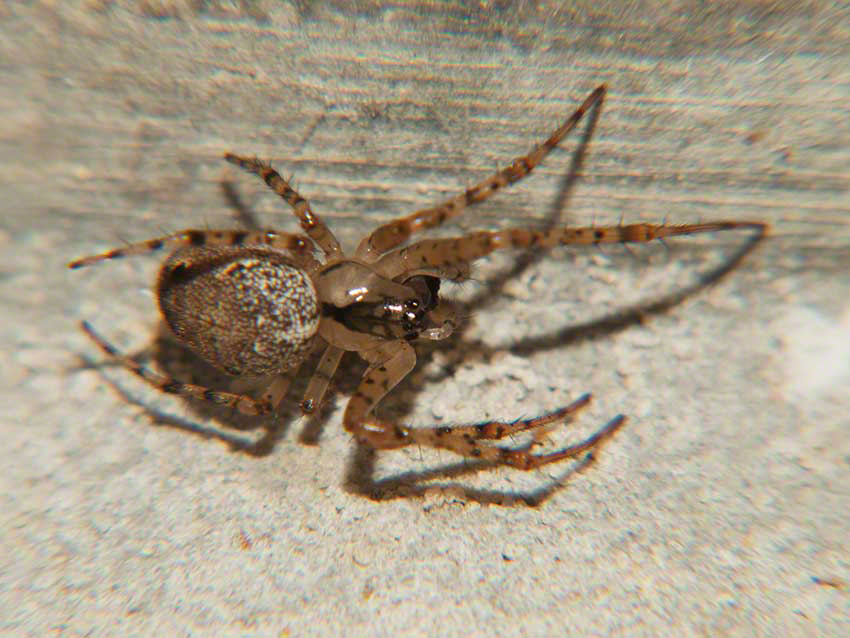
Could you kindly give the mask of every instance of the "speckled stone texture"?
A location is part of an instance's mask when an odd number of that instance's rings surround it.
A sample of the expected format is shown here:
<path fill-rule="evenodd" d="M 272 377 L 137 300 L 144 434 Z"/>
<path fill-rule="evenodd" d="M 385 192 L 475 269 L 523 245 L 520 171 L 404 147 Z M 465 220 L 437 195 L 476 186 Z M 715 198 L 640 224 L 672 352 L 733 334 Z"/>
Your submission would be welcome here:
<path fill-rule="evenodd" d="M 846 636 L 849 612 L 850 438 L 850 196 L 850 23 L 844 3 L 814 2 L 636 2 L 353 3 L 81 1 L 0 4 L 0 250 L 0 466 L 0 633 L 12 636 L 559 636 Z M 364 365 L 346 358 L 327 407 L 313 420 L 299 417 L 300 377 L 278 416 L 252 420 L 162 395 L 104 359 L 77 327 L 84 318 L 132 355 L 218 384 L 214 371 L 152 347 L 159 325 L 152 287 L 160 261 L 145 256 L 69 272 L 68 260 L 178 230 L 236 226 L 220 184 L 229 181 L 266 225 L 293 232 L 298 226 L 279 198 L 222 159 L 226 151 L 268 159 L 304 195 L 350 250 L 374 226 L 459 192 L 542 140 L 600 82 L 610 90 L 580 168 L 574 165 L 584 126 L 530 176 L 435 235 L 519 226 L 759 219 L 771 223 L 771 234 L 714 285 L 698 286 L 746 244 L 746 232 L 676 239 L 633 249 L 557 249 L 539 255 L 498 255 L 479 265 L 470 282 L 443 292 L 467 303 L 464 327 L 445 343 L 425 344 L 414 372 L 380 407 L 379 416 L 419 426 L 529 417 L 593 392 L 595 400 L 572 424 L 553 430 L 541 450 L 581 439 L 620 412 L 630 419 L 590 465 L 566 463 L 533 472 L 479 468 L 447 453 L 411 449 L 374 456 L 356 449 L 341 426 L 342 410 Z"/>

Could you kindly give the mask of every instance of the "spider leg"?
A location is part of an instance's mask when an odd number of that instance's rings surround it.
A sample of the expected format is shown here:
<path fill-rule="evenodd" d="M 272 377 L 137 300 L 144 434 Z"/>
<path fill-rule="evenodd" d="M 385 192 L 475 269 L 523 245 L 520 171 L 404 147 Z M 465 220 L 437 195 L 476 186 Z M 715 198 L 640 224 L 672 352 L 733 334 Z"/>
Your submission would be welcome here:
<path fill-rule="evenodd" d="M 119 351 L 96 332 L 86 321 L 80 323 L 83 330 L 103 352 L 149 384 L 165 393 L 195 398 L 232 408 L 249 415 L 260 415 L 268 413 L 275 407 L 274 399 L 279 403 L 286 391 L 286 386 L 276 381 L 265 394 L 263 401 L 241 394 L 213 390 L 203 386 L 180 382 L 168 376 L 153 372 Z"/>
<path fill-rule="evenodd" d="M 575 456 L 593 448 L 619 428 L 626 419 L 620 414 L 594 434 L 579 443 L 548 454 L 534 455 L 530 449 L 538 441 L 536 437 L 525 446 L 512 448 L 489 445 L 485 441 L 502 439 L 513 434 L 545 427 L 556 421 L 566 419 L 590 402 L 590 395 L 584 395 L 573 403 L 554 412 L 529 419 L 509 422 L 491 421 L 468 425 L 417 428 L 381 421 L 369 415 L 381 398 L 412 370 L 415 363 L 415 352 L 408 342 L 386 342 L 375 349 L 361 354 L 371 363 L 359 386 L 349 402 L 344 415 L 344 427 L 362 443 L 377 449 L 391 449 L 414 445 L 446 449 L 466 457 L 512 466 L 525 471 Z"/>
<path fill-rule="evenodd" d="M 316 369 L 311 377 L 300 406 L 302 411 L 306 414 L 312 413 L 320 406 L 332 378 L 335 373 L 344 352 L 342 349 L 329 345 L 325 350 Z"/>
<path fill-rule="evenodd" d="M 145 254 L 165 249 L 172 250 L 179 247 L 190 246 L 221 246 L 264 245 L 287 251 L 304 268 L 310 270 L 318 268 L 320 264 L 313 255 L 314 245 L 309 238 L 302 235 L 285 233 L 271 230 L 257 231 L 225 230 L 200 230 L 187 229 L 172 234 L 135 243 L 99 254 L 80 258 L 69 263 L 67 267 L 74 269 L 85 267 L 100 261 Z"/>
<path fill-rule="evenodd" d="M 298 371 L 300 364 L 288 370 L 286 375 L 281 374 L 274 379 L 266 389 L 263 394 L 263 398 L 264 402 L 271 405 L 272 409 L 276 408 L 280 404 L 287 393 L 291 384 L 292 380 Z"/>
<path fill-rule="evenodd" d="M 312 211 L 308 202 L 276 171 L 269 165 L 256 158 L 251 158 L 240 156 L 227 152 L 224 157 L 227 161 L 261 177 L 271 189 L 289 204 L 304 230 L 323 251 L 329 257 L 342 255 L 341 245 L 320 217 Z"/>
<path fill-rule="evenodd" d="M 577 124 L 586 112 L 596 104 L 601 104 L 607 90 L 605 85 L 599 85 L 585 100 L 571 116 L 543 142 L 535 147 L 526 155 L 515 159 L 510 165 L 460 194 L 433 207 L 420 210 L 380 226 L 361 242 L 355 255 L 368 261 L 374 261 L 378 256 L 408 240 L 413 233 L 438 226 L 448 219 L 458 216 L 469 206 L 482 202 L 498 190 L 518 181 L 530 173 L 564 138 Z"/>
<path fill-rule="evenodd" d="M 407 272 L 432 269 L 438 271 L 467 264 L 498 250 L 526 248 L 530 247 L 542 249 L 558 245 L 596 245 L 606 243 L 648 242 L 673 236 L 741 229 L 750 229 L 762 234 L 768 229 L 766 223 L 746 221 L 722 221 L 707 223 L 676 225 L 659 225 L 643 223 L 626 225 L 591 227 L 567 227 L 541 231 L 516 228 L 512 228 L 496 231 L 478 231 L 462 237 L 424 240 L 386 254 L 376 264 L 376 270 L 388 278 L 394 278 Z"/>

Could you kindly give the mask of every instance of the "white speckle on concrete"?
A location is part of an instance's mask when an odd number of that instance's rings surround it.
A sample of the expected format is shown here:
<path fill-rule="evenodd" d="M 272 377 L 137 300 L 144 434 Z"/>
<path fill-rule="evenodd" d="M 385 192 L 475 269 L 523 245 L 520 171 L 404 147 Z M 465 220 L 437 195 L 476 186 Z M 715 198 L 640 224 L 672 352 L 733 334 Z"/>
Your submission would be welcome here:
<path fill-rule="evenodd" d="M 812 307 L 797 306 L 780 319 L 775 327 L 780 336 L 781 346 L 776 364 L 785 372 L 780 393 L 787 401 L 800 404 L 827 397 L 834 393 L 846 393 L 850 379 L 850 305 L 839 318 L 833 319 Z"/>

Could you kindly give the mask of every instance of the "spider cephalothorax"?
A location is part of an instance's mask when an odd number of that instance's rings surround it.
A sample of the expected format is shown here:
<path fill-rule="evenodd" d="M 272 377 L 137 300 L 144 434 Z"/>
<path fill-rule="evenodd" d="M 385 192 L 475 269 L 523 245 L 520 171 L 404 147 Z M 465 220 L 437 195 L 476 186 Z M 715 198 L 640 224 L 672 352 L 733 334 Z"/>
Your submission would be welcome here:
<path fill-rule="evenodd" d="M 441 279 L 462 280 L 473 262 L 499 249 L 548 248 L 558 244 L 595 244 L 619 242 L 645 242 L 670 236 L 744 228 L 765 231 L 764 223 L 735 221 L 680 225 L 639 224 L 596 227 L 558 228 L 542 231 L 519 228 L 477 232 L 453 238 L 427 239 L 402 246 L 417 232 L 437 226 L 530 173 L 594 105 L 600 104 L 607 89 L 600 85 L 549 138 L 499 172 L 448 201 L 382 225 L 362 241 L 352 257 L 345 256 L 336 238 L 300 195 L 271 167 L 256 159 L 227 154 L 226 160 L 258 175 L 291 206 L 306 235 L 273 231 L 187 230 L 70 262 L 73 269 L 103 260 L 167 249 L 173 250 L 161 268 L 156 289 L 162 315 L 176 337 L 210 363 L 232 375 L 277 375 L 261 398 L 210 389 L 165 377 L 122 355 L 84 323 L 84 328 L 105 352 L 123 362 L 131 371 L 165 392 L 206 399 L 251 414 L 267 413 L 279 405 L 289 385 L 284 372 L 297 368 L 314 348 L 325 348 L 300 405 L 306 413 L 317 409 L 345 351 L 357 352 L 369 365 L 345 410 L 344 425 L 360 442 L 382 450 L 414 444 L 448 449 L 462 455 L 529 469 L 573 456 L 591 448 L 624 423 L 621 415 L 584 441 L 552 453 L 532 454 L 532 442 L 519 448 L 494 446 L 491 442 L 563 419 L 588 403 L 589 394 L 549 414 L 525 420 L 417 428 L 380 421 L 372 415 L 376 404 L 412 370 L 417 359 L 411 342 L 421 339 L 445 340 L 455 328 L 454 312 L 438 297 Z"/>

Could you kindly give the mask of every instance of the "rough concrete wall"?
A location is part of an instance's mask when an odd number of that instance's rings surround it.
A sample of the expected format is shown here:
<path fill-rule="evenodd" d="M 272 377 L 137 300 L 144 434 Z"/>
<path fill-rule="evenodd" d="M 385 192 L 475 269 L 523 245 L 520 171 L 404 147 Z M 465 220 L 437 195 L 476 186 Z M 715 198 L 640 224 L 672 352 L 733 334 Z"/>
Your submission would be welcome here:
<path fill-rule="evenodd" d="M 441 3 L 93 2 L 7 3 L 0 7 L 0 243 L 2 471 L 0 626 L 11 635 L 43 635 L 58 628 L 70 635 L 728 635 L 839 636 L 847 620 L 848 436 L 850 353 L 848 160 L 850 156 L 850 17 L 843 3 L 642 2 L 445 4 Z M 149 288 L 158 260 L 143 257 L 71 273 L 63 265 L 76 257 L 182 228 L 234 227 L 220 184 L 229 180 L 267 226 L 296 228 L 289 211 L 255 179 L 226 167 L 220 156 L 228 150 L 270 158 L 297 186 L 350 249 L 374 225 L 461 191 L 540 140 L 602 81 L 610 91 L 576 180 L 568 179 L 583 128 L 528 179 L 473 210 L 443 232 L 512 226 L 742 219 L 767 220 L 772 230 L 729 274 L 674 304 L 663 303 L 720 267 L 747 242 L 746 232 L 704 236 L 633 248 L 555 250 L 507 279 L 512 259 L 499 256 L 480 265 L 474 281 L 447 293 L 474 302 L 466 328 L 447 344 L 424 348 L 418 369 L 380 407 L 380 414 L 419 426 L 534 415 L 593 391 L 594 403 L 569 427 L 552 432 L 553 445 L 579 439 L 619 412 L 630 420 L 582 473 L 569 463 L 526 474 L 500 469 L 480 471 L 448 454 L 415 449 L 377 456 L 355 451 L 340 417 L 361 365 L 348 360 L 321 419 L 305 423 L 290 400 L 275 419 L 253 422 L 163 396 L 102 358 L 76 326 L 85 317 L 128 352 L 144 351 L 154 338 L 158 318 Z M 153 361 L 216 379 L 194 363 L 157 351 Z"/>

